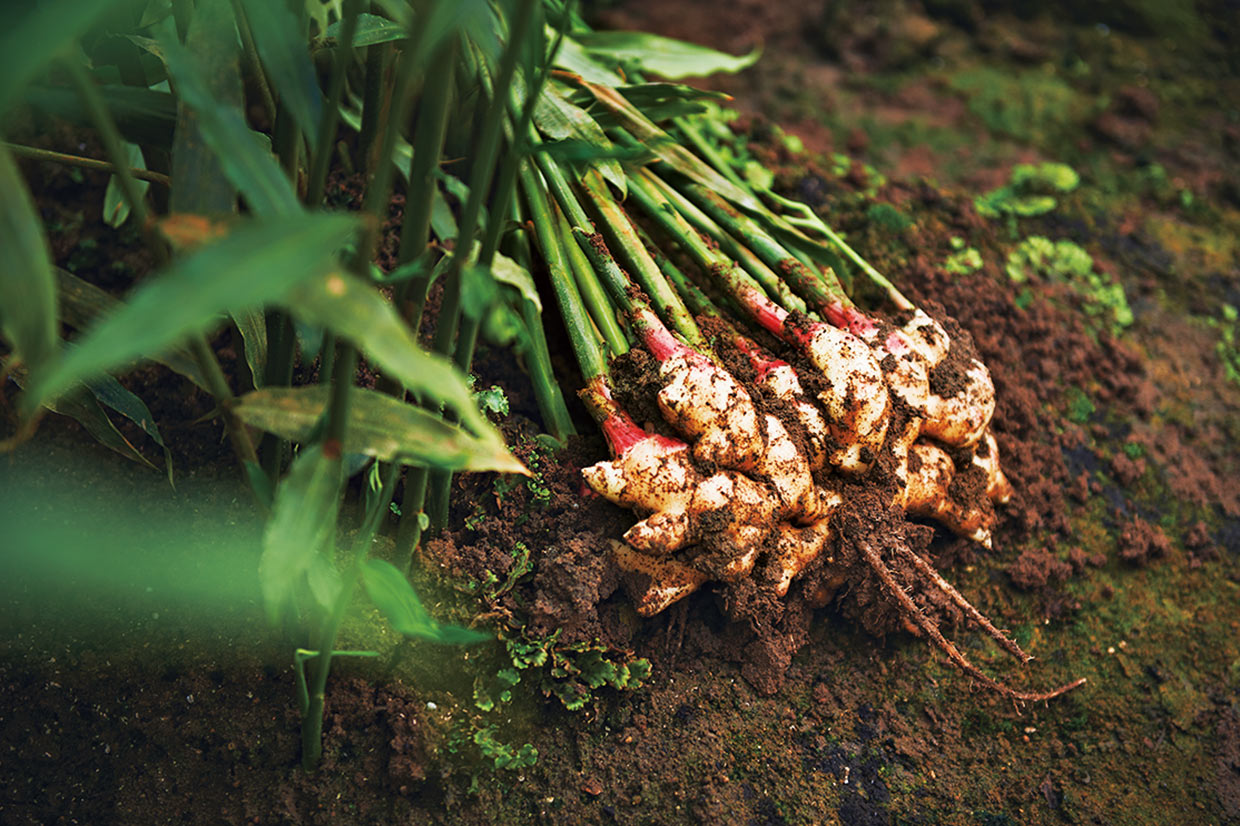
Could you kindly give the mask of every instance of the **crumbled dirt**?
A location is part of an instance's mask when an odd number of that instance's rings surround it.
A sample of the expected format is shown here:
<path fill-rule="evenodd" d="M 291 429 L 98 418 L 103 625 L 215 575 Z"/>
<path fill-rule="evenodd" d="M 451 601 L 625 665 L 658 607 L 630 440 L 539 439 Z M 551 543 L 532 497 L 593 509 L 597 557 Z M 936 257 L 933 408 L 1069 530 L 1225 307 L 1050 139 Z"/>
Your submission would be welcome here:
<path fill-rule="evenodd" d="M 1120 559 L 1131 564 L 1143 565 L 1169 554 L 1171 550 L 1171 542 L 1159 526 L 1153 525 L 1138 517 L 1126 524 L 1120 532 L 1118 542 L 1118 551 Z"/>
<path fill-rule="evenodd" d="M 1073 573 L 1074 568 L 1081 569 L 1089 561 L 1084 558 L 1074 558 L 1074 565 L 1052 556 L 1045 548 L 1036 547 L 1026 549 L 1007 570 L 1013 584 L 1023 590 L 1039 589 L 1053 582 L 1061 582 Z"/>

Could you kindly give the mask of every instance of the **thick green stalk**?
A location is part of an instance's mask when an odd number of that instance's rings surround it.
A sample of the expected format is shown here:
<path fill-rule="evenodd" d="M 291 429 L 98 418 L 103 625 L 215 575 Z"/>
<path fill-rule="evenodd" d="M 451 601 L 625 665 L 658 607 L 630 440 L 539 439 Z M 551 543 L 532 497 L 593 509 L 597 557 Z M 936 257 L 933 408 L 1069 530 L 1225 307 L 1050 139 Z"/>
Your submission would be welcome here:
<path fill-rule="evenodd" d="M 280 386 L 285 387 L 291 384 L 296 343 L 296 335 L 292 320 L 286 312 L 279 310 L 270 310 L 266 316 L 268 337 L 270 344 L 263 385 L 270 387 Z M 271 433 L 265 433 L 258 448 L 264 470 L 273 483 L 279 478 L 289 454 L 289 442 Z"/>
<path fill-rule="evenodd" d="M 703 158 L 718 172 L 743 190 L 752 193 L 751 188 L 719 153 L 714 146 L 701 132 L 696 122 L 697 118 L 682 116 L 673 119 L 673 123 L 689 141 Z"/>
<path fill-rule="evenodd" d="M 468 196 L 458 225 L 457 254 L 452 257 L 445 279 L 444 297 L 437 323 L 435 342 L 436 350 L 446 355 L 453 354 L 461 315 L 462 270 L 468 260 L 494 175 L 505 121 L 506 95 L 494 91 L 508 89 L 512 84 L 519 58 L 524 45 L 521 38 L 532 15 L 536 0 L 517 0 L 515 12 L 509 26 L 509 38 L 500 60 L 499 71 L 494 80 L 494 89 L 487 102 L 482 127 L 473 154 Z M 438 532 L 447 525 L 451 471 L 432 469 L 430 476 L 428 512 L 431 532 Z M 460 353 L 471 361 L 473 346 L 471 341 Z M 506 205 L 502 205 L 493 220 L 506 213 Z M 478 260 L 480 266 L 487 267 L 491 262 Z M 479 72 L 487 71 L 480 60 Z M 468 370 L 469 364 L 464 364 L 461 369 Z M 476 336 L 476 327 L 470 334 Z"/>
<path fill-rule="evenodd" d="M 648 237 L 644 231 L 640 231 L 641 240 L 648 250 L 651 257 L 660 268 L 662 272 L 696 315 L 722 318 L 722 314 L 709 298 L 687 275 L 653 246 L 653 240 Z"/>
<path fill-rule="evenodd" d="M 787 309 L 802 312 L 807 310 L 807 304 L 792 291 L 777 272 L 772 269 L 752 250 L 731 235 L 713 219 L 675 189 L 645 169 L 647 178 L 663 197 L 695 227 L 718 243 L 721 249 L 730 256 Z"/>
<path fill-rule="evenodd" d="M 353 59 L 353 45 L 362 0 L 346 0 L 343 9 L 342 27 L 335 51 L 328 91 L 316 139 L 316 148 L 312 157 L 308 173 L 306 202 L 313 208 L 317 208 L 323 201 L 327 175 L 339 121 L 339 108 L 342 98 L 348 69 Z"/>
<path fill-rule="evenodd" d="M 628 340 L 616 319 L 615 311 L 596 275 L 593 266 L 578 244 L 565 241 L 564 251 L 589 314 L 614 356 L 621 355 L 629 350 Z M 553 203 L 552 207 L 562 239 L 568 239 L 574 235 L 574 231 L 563 213 Z"/>
<path fill-rule="evenodd" d="M 753 277 L 717 248 L 707 243 L 700 235 L 650 181 L 644 172 L 629 176 L 629 194 L 666 234 L 680 245 L 708 276 L 743 307 L 748 307 L 750 303 L 748 296 L 756 293 L 766 298 L 761 286 Z"/>
<path fill-rule="evenodd" d="M 432 65 L 445 67 L 427 79 L 419 106 L 419 114 L 408 181 L 405 211 L 401 232 L 398 260 L 403 264 L 413 260 L 425 250 L 430 240 L 430 225 L 437 183 L 435 176 L 440 160 L 453 97 L 454 75 L 459 38 L 451 37 L 446 39 L 430 61 Z M 396 289 L 396 306 L 415 333 L 419 328 L 431 280 L 429 274 L 408 279 Z"/>
<path fill-rule="evenodd" d="M 659 264 L 654 260 L 639 237 L 632 222 L 608 189 L 606 182 L 597 170 L 591 169 L 580 177 L 580 184 L 589 197 L 598 213 L 613 246 L 637 275 L 637 280 L 665 319 L 694 347 L 701 350 L 709 349 L 707 343 L 677 291 L 671 287 L 661 271 Z"/>
<path fill-rule="evenodd" d="M 516 298 L 528 337 L 521 349 L 544 423 L 551 435 L 561 442 L 576 432 L 566 406 L 562 391 L 554 374 L 539 307 L 523 296 Z M 518 228 L 507 234 L 505 249 L 508 255 L 529 272 L 532 268 L 532 258 L 528 233 L 524 229 Z M 520 210 L 515 202 L 511 211 L 518 227 L 526 226 Z"/>
<path fill-rule="evenodd" d="M 529 161 L 523 161 L 520 170 L 521 186 L 534 227 L 536 237 L 549 271 L 554 294 L 568 333 L 571 345 L 586 382 L 608 372 L 599 336 L 586 311 L 563 250 L 558 224 L 553 218 L 541 179 Z"/>
<path fill-rule="evenodd" d="M 430 222 L 437 182 L 435 176 L 440 160 L 453 97 L 456 57 L 460 40 L 455 37 L 448 37 L 432 57 L 431 64 L 446 67 L 428 78 L 419 106 L 418 126 L 414 135 L 414 148 L 409 175 L 405 214 L 402 226 L 398 258 L 401 264 L 410 262 L 425 250 L 430 240 Z M 414 550 L 420 541 L 422 529 L 421 520 L 427 489 L 429 469 L 425 467 L 411 467 L 406 472 L 396 544 L 397 567 L 406 572 L 410 567 Z M 415 334 L 419 331 L 431 280 L 429 274 L 407 280 L 396 289 L 396 306 Z M 384 391 L 400 392 L 401 388 L 384 381 Z"/>
<path fill-rule="evenodd" d="M 849 245 L 828 225 L 817 216 L 809 206 L 771 193 L 767 193 L 775 202 L 802 215 L 802 219 L 785 219 L 789 224 L 819 232 L 847 258 L 860 269 L 877 285 L 884 289 L 897 308 L 904 311 L 916 309 L 915 305 L 901 293 L 897 287 L 871 265 Z"/>
<path fill-rule="evenodd" d="M 753 219 L 739 212 L 729 204 L 699 184 L 689 182 L 684 185 L 684 191 L 693 202 L 723 227 L 738 238 L 759 257 L 786 279 L 797 292 L 806 297 L 807 301 L 822 313 L 835 303 L 850 307 L 854 305 L 832 273 L 830 277 L 819 277 L 796 258 Z"/>
<path fill-rule="evenodd" d="M 361 572 L 360 563 L 365 554 L 356 554 L 342 582 L 342 588 L 330 613 L 324 620 L 313 643 L 320 653 L 313 663 L 307 704 L 302 719 L 302 762 L 304 771 L 314 771 L 322 755 L 322 727 L 326 685 L 330 669 L 335 641 Z M 342 344 L 335 362 L 323 444 L 324 457 L 339 461 L 347 424 L 349 403 L 357 362 L 357 351 L 352 345 Z"/>
<path fill-rule="evenodd" d="M 374 144 L 379 131 L 385 92 L 388 88 L 386 77 L 388 70 L 388 57 L 392 48 L 391 42 L 368 46 L 366 54 L 362 110 L 362 119 L 359 130 L 358 145 L 355 162 L 359 169 L 371 170 Z"/>

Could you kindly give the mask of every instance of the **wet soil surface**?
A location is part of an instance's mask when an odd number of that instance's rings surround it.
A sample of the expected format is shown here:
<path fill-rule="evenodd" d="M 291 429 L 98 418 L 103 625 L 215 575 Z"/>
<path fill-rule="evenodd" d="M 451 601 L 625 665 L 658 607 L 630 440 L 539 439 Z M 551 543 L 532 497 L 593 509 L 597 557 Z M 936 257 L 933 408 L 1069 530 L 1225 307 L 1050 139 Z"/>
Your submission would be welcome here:
<path fill-rule="evenodd" d="M 1085 823 L 1240 822 L 1240 384 L 1228 379 L 1225 304 L 1240 305 L 1238 154 L 1235 70 L 1218 54 L 1212 9 L 1144 31 L 1138 23 L 992 15 L 969 3 L 890 4 L 889 15 L 791 6 L 632 2 L 609 8 L 603 19 L 739 51 L 763 39 L 769 56 L 748 74 L 707 81 L 735 93 L 750 151 L 776 170 L 778 188 L 809 203 L 920 305 L 959 324 L 991 371 L 999 398 L 993 427 L 1015 497 L 1000 510 L 991 553 L 932 526 L 901 522 L 897 529 L 978 607 L 1037 658 L 1022 668 L 947 608 L 933 611 L 962 651 L 996 680 L 1042 689 L 1087 676 L 1088 685 L 1051 703 L 1019 706 L 975 685 L 899 622 L 875 582 L 849 568 L 846 542 L 836 552 L 845 576 L 812 569 L 779 601 L 750 586 L 709 587 L 648 620 L 635 614 L 628 583 L 604 553 L 635 518 L 587 491 L 579 469 L 606 456 L 606 445 L 579 408 L 581 434 L 560 451 L 541 438 L 532 396 L 509 354 L 486 352 L 476 368 L 480 386 L 502 385 L 513 408 L 501 424 L 532 479 L 468 475 L 457 478 L 450 532 L 422 546 L 419 587 L 437 615 L 494 626 L 506 641 L 465 651 L 419 646 L 393 660 L 397 643 L 372 615 L 352 620 L 342 644 L 381 651 L 379 662 L 342 659 L 329 685 L 323 768 L 301 773 L 293 670 L 244 587 L 231 609 L 195 612 L 162 592 L 116 606 L 105 589 L 65 610 L 63 592 L 89 593 L 98 559 L 58 577 L 19 576 L 1 593 L 0 823 L 185 823 Z M 150 368 L 124 380 L 152 406 L 180 470 L 177 491 L 98 446 L 74 425 L 53 421 L 0 468 L 11 501 L 3 520 L 92 519 L 99 537 L 124 533 L 133 520 L 252 547 L 260 526 L 235 478 L 206 397 Z M 41 185 L 39 206 L 66 226 L 54 251 L 60 264 L 109 289 L 106 261 L 143 271 L 132 241 L 94 230 L 104 179 L 31 164 L 23 170 Z M 973 198 L 1004 183 L 1014 161 L 1071 161 L 1085 180 L 1048 214 L 1019 218 L 983 218 Z M 1011 251 L 1032 235 L 1078 243 L 1093 259 L 1093 273 L 1123 286 L 1134 322 L 1118 326 L 1096 291 L 1047 270 L 1015 282 L 1006 269 Z M 587 688 L 600 662 L 640 669 L 639 657 L 653 668 L 644 686 Z M 638 420 L 660 421 L 632 356 L 622 399 Z M 1033 85 L 1024 109 L 995 102 L 1013 94 L 1003 77 Z M 774 123 L 800 138 L 810 153 L 793 152 Z M 1233 108 L 1200 105 L 1212 88 Z M 528 742 L 538 761 L 517 757 Z"/>

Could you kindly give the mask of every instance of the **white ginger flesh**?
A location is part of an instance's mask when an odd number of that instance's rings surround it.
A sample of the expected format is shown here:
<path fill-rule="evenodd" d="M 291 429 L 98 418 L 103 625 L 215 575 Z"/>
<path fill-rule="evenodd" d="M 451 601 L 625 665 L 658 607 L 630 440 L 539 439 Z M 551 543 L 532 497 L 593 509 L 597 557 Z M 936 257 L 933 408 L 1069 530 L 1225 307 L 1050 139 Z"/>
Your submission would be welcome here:
<path fill-rule="evenodd" d="M 771 485 L 779 498 L 778 518 L 796 518 L 804 523 L 817 519 L 818 504 L 808 459 L 776 416 L 759 414 L 750 395 L 728 372 L 696 353 L 668 357 L 660 366 L 661 376 L 668 382 L 657 395 L 659 407 L 668 422 L 687 436 L 696 438 L 692 453 L 700 461 L 747 473 Z"/>
<path fill-rule="evenodd" d="M 759 380 L 759 384 L 774 397 L 780 400 L 792 410 L 805 433 L 808 464 L 811 470 L 818 470 L 826 466 L 827 461 L 829 433 L 827 422 L 819 408 L 808 399 L 792 366 L 782 361 L 764 371 Z"/>
<path fill-rule="evenodd" d="M 647 583 L 643 592 L 635 594 L 636 610 L 643 616 L 653 616 L 672 604 L 700 588 L 708 579 L 706 575 L 683 563 L 671 558 L 656 558 L 643 554 L 620 542 L 611 539 L 611 556 L 623 572 L 645 576 Z"/>
<path fill-rule="evenodd" d="M 911 319 L 900 328 L 906 337 L 909 344 L 924 360 L 930 369 L 938 365 L 947 354 L 950 347 L 950 338 L 942 325 L 919 308 L 916 308 Z"/>
<path fill-rule="evenodd" d="M 831 435 L 838 446 L 829 457 L 830 463 L 844 471 L 855 472 L 865 471 L 877 455 L 885 437 L 889 418 L 889 397 L 882 370 L 870 349 L 862 340 L 842 330 L 823 324 L 814 324 L 805 343 L 806 355 L 825 381 L 826 388 L 818 394 L 818 400 L 823 406 Z"/>
<path fill-rule="evenodd" d="M 758 413 L 748 392 L 727 372 L 700 354 L 690 352 L 673 356 L 660 363 L 660 374 L 666 383 L 658 395 L 658 403 L 666 421 L 687 437 L 696 439 L 694 453 L 700 460 L 735 469 L 746 469 L 764 449 L 763 436 Z"/>
<path fill-rule="evenodd" d="M 992 510 L 958 503 L 951 498 L 949 490 L 956 468 L 950 456 L 940 447 L 927 443 L 918 443 L 911 447 L 905 506 L 907 514 L 933 519 L 957 534 L 974 540 L 988 548 L 991 548 L 991 531 L 996 517 Z"/>
<path fill-rule="evenodd" d="M 933 392 L 930 373 L 948 357 L 952 343 L 943 327 L 919 309 L 903 327 L 893 329 L 853 308 L 836 305 L 828 314 L 832 321 L 864 340 L 872 348 L 874 357 L 883 367 L 888 388 L 925 420 L 923 429 L 926 434 L 953 447 L 970 447 L 980 439 L 994 412 L 994 387 L 988 371 L 982 363 L 973 358 L 964 372 L 962 386 L 948 398 Z"/>
<path fill-rule="evenodd" d="M 625 533 L 625 539 L 635 548 L 649 554 L 667 555 L 688 545 L 709 538 L 713 544 L 736 549 L 741 552 L 760 545 L 770 531 L 779 502 L 768 488 L 737 472 L 722 471 L 696 484 L 689 502 L 684 508 L 662 510 L 636 523 Z"/>
<path fill-rule="evenodd" d="M 780 507 L 774 516 L 778 519 L 793 519 L 803 525 L 819 520 L 822 509 L 806 455 L 791 437 L 782 423 L 774 415 L 766 414 L 764 418 L 766 427 L 766 450 L 753 465 L 754 474 L 769 484 L 779 498 Z"/>
<path fill-rule="evenodd" d="M 1009 502 L 1015 491 L 1003 472 L 1000 466 L 998 445 L 993 434 L 987 428 L 981 441 L 975 446 L 972 459 L 973 463 L 982 469 L 987 479 L 987 495 L 993 503 L 1005 504 Z"/>
<path fill-rule="evenodd" d="M 776 529 L 775 548 L 770 557 L 770 565 L 776 576 L 774 591 L 777 596 L 782 597 L 786 595 L 793 580 L 824 552 L 832 535 L 829 511 L 818 521 L 806 527 L 799 527 L 785 522 Z M 829 510 L 833 511 L 843 501 L 838 493 L 823 491 L 821 498 L 830 504 Z"/>
<path fill-rule="evenodd" d="M 995 406 L 995 390 L 988 369 L 978 360 L 972 359 L 965 373 L 966 382 L 958 394 L 948 397 L 931 395 L 927 409 L 923 432 L 946 444 L 959 447 L 974 445 L 981 439 L 993 415 Z"/>
<path fill-rule="evenodd" d="M 581 470 L 585 480 L 594 491 L 618 505 L 641 508 L 649 511 L 682 510 L 688 506 L 695 488 L 701 481 L 701 475 L 691 464 L 688 447 L 685 443 L 652 435 L 627 448 L 621 455 L 612 460 L 600 462 Z"/>

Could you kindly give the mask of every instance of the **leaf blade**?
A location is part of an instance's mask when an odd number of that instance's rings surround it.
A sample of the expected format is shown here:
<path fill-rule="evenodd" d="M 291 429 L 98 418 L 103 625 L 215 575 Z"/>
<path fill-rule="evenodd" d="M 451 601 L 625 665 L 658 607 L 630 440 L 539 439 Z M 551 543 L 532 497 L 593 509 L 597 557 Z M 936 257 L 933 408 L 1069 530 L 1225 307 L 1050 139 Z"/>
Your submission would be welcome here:
<path fill-rule="evenodd" d="M 428 465 L 449 470 L 507 471 L 512 469 L 514 461 L 507 451 L 496 455 L 493 444 L 481 439 L 429 412 L 374 390 L 355 388 L 351 392 L 349 417 L 342 451 L 347 454 L 359 453 L 385 462 L 394 461 L 404 464 Z M 293 388 L 270 387 L 248 393 L 238 399 L 235 412 L 245 423 L 292 441 L 305 442 L 310 438 L 327 404 L 327 389 L 315 386 Z"/>
<path fill-rule="evenodd" d="M 323 102 L 314 67 L 311 61 L 303 29 L 296 16 L 287 4 L 265 0 L 242 0 L 261 61 L 270 75 L 272 84 L 310 144 L 312 152 L 316 148 L 318 127 L 322 116 Z"/>
<path fill-rule="evenodd" d="M 757 48 L 745 55 L 735 56 L 693 43 L 644 32 L 632 31 L 595 31 L 574 33 L 574 39 L 595 59 L 602 57 L 614 63 L 636 62 L 642 70 L 673 80 L 688 77 L 703 77 L 718 73 L 736 73 L 754 64 L 761 55 L 761 49 Z"/>
<path fill-rule="evenodd" d="M 16 355 L 26 364 L 36 370 L 54 354 L 57 340 L 57 295 L 46 239 L 32 199 L 8 150 L 0 146 L 0 190 L 6 194 L 0 201 L 0 331 Z"/>
<path fill-rule="evenodd" d="M 469 389 L 460 373 L 450 361 L 443 357 L 423 350 L 408 327 L 388 302 L 378 293 L 361 281 L 344 273 L 335 272 L 308 280 L 294 289 L 289 296 L 287 308 L 304 322 L 324 327 L 350 340 L 383 371 L 426 400 L 433 400 L 450 406 L 464 424 L 479 438 L 502 445 L 502 437 L 476 407 Z M 511 472 L 529 473 L 514 457 Z"/>
<path fill-rule="evenodd" d="M 377 559 L 368 559 L 363 564 L 362 580 L 363 586 L 371 600 L 397 631 L 405 636 L 423 639 L 444 644 L 467 644 L 492 639 L 490 635 L 457 626 L 439 624 L 425 609 L 409 581 L 396 567 L 385 561 Z"/>
<path fill-rule="evenodd" d="M 88 328 L 100 318 L 116 311 L 122 302 L 99 288 L 60 268 L 54 268 L 54 275 L 56 279 L 60 321 L 79 330 Z M 161 364 L 185 377 L 202 389 L 207 390 L 208 384 L 191 355 L 185 349 L 177 348 L 158 354 L 143 354 L 141 358 L 146 358 Z"/>
<path fill-rule="evenodd" d="M 277 489 L 272 514 L 263 535 L 263 550 L 259 565 L 259 580 L 269 621 L 276 622 L 306 576 L 314 572 L 320 601 L 327 596 L 323 565 L 335 553 L 323 554 L 329 543 L 334 543 L 342 475 L 340 457 L 328 458 L 317 445 L 301 451 Z"/>
<path fill-rule="evenodd" d="M 79 381 L 149 354 L 168 350 L 187 337 L 209 331 L 222 314 L 277 301 L 299 283 L 324 275 L 336 266 L 335 253 L 355 229 L 356 219 L 346 215 L 303 215 L 251 223 L 179 260 L 170 270 L 140 287 L 131 298 L 87 332 L 49 371 L 32 383 L 32 402 L 39 403 L 52 398 Z"/>
<path fill-rule="evenodd" d="M 197 58 L 171 36 L 164 35 L 159 39 L 169 73 L 176 85 L 181 102 L 194 112 L 203 139 L 215 154 L 224 175 L 240 192 L 253 211 L 260 216 L 288 215 L 300 212 L 301 208 L 289 179 L 284 175 L 274 157 L 261 143 L 257 135 L 249 129 L 238 107 L 220 103 L 201 79 L 202 68 Z"/>

